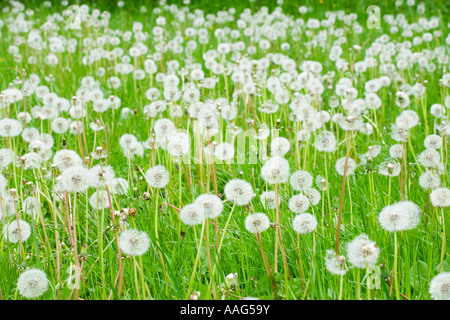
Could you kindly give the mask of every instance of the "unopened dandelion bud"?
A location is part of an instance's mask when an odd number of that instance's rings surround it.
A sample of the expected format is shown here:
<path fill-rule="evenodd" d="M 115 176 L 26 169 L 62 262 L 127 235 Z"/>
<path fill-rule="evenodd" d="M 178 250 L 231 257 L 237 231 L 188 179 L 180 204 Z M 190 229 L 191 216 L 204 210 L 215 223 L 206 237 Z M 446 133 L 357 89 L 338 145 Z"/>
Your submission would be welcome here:
<path fill-rule="evenodd" d="M 148 201 L 149 199 L 150 201 L 150 193 L 148 192 L 144 192 L 143 195 L 143 199 Z"/>

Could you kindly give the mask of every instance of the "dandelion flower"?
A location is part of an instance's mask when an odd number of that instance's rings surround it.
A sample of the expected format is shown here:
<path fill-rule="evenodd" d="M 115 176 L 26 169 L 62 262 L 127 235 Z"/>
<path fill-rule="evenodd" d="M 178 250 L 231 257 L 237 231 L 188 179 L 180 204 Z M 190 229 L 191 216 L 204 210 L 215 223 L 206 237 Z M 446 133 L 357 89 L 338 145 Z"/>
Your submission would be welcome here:
<path fill-rule="evenodd" d="M 147 233 L 143 231 L 139 231 L 135 229 L 127 229 L 120 234 L 118 241 L 119 246 L 123 253 L 132 256 L 140 256 L 146 253 L 149 248 L 150 244 L 150 239 Z"/>
<path fill-rule="evenodd" d="M 315 147 L 318 151 L 327 152 L 334 152 L 336 148 L 337 144 L 336 138 L 333 132 L 324 130 L 317 135 L 315 139 Z"/>
<path fill-rule="evenodd" d="M 302 170 L 296 170 L 291 176 L 289 180 L 291 187 L 296 191 L 302 191 L 312 187 L 313 183 L 313 177 L 309 172 Z"/>
<path fill-rule="evenodd" d="M 293 196 L 289 201 L 288 205 L 290 210 L 295 213 L 297 214 L 301 214 L 305 212 L 309 207 L 310 203 L 308 198 L 304 195 L 303 194 L 300 194 Z"/>
<path fill-rule="evenodd" d="M 12 243 L 23 242 L 27 240 L 28 240 L 31 235 L 31 227 L 28 222 L 20 219 L 19 220 L 15 220 L 9 223 L 4 229 L 4 233 L 5 237 L 8 241 Z"/>
<path fill-rule="evenodd" d="M 38 269 L 30 269 L 20 274 L 17 285 L 17 289 L 22 296 L 26 298 L 35 298 L 44 294 L 47 290 L 48 284 L 48 280 L 46 274 L 42 271 Z"/>
<path fill-rule="evenodd" d="M 106 191 L 106 190 L 101 189 L 94 192 L 89 199 L 89 202 L 92 207 L 96 210 L 100 210 L 105 208 L 109 208 L 109 202 L 108 195 Z"/>
<path fill-rule="evenodd" d="M 417 205 L 410 201 L 401 201 L 394 204 L 384 207 L 381 211 L 378 218 L 381 226 L 386 230 L 392 232 L 407 230 L 415 228 L 419 224 L 420 220 L 420 214 L 421 210 Z"/>
<path fill-rule="evenodd" d="M 342 157 L 336 161 L 335 168 L 339 175 L 343 176 L 344 174 L 345 165 L 346 157 Z M 349 157 L 347 163 L 347 168 L 346 175 L 348 175 L 346 176 L 353 175 L 356 168 L 356 164 L 354 160 L 353 159 Z"/>
<path fill-rule="evenodd" d="M 440 149 L 442 146 L 442 137 L 438 135 L 436 135 L 432 134 L 434 135 L 429 135 L 425 138 L 424 143 L 425 148 L 428 149 Z"/>
<path fill-rule="evenodd" d="M 111 180 L 110 185 L 110 192 L 113 194 L 123 194 L 121 195 L 128 193 L 129 188 L 129 184 L 127 180 L 123 178 L 119 177 Z"/>
<path fill-rule="evenodd" d="M 187 225 L 196 225 L 201 224 L 204 220 L 205 216 L 203 206 L 194 203 L 192 204 L 188 204 L 183 207 L 180 212 L 180 218 L 183 223 Z"/>
<path fill-rule="evenodd" d="M 224 191 L 226 198 L 233 202 L 237 205 L 242 206 L 248 205 L 248 204 L 254 196 L 254 193 L 251 184 L 244 180 L 240 179 L 231 179 L 225 186 Z"/>
<path fill-rule="evenodd" d="M 115 173 L 112 167 L 108 165 L 101 165 L 99 164 L 89 169 L 89 184 L 90 186 L 95 188 L 99 188 L 106 185 L 110 185 L 111 181 L 114 179 Z"/>
<path fill-rule="evenodd" d="M 449 207 L 450 205 L 450 190 L 447 188 L 438 188 L 434 190 L 433 190 L 430 195 L 430 200 L 431 202 L 434 207 L 442 207 L 440 208 Z"/>
<path fill-rule="evenodd" d="M 275 203 L 276 197 L 275 199 L 276 194 L 275 191 L 265 191 L 260 195 L 260 199 L 262 204 L 265 209 L 276 209 L 276 201 Z"/>
<path fill-rule="evenodd" d="M 317 220 L 314 215 L 308 213 L 304 213 L 296 216 L 293 221 L 293 228 L 296 232 L 300 234 L 304 234 L 309 233 L 315 230 L 317 226 Z"/>
<path fill-rule="evenodd" d="M 208 218 L 214 219 L 218 217 L 222 212 L 224 208 L 223 202 L 218 196 L 210 194 L 204 194 L 199 196 L 198 196 L 194 202 L 194 204 L 201 206 L 204 210 L 204 215 Z"/>
<path fill-rule="evenodd" d="M 439 165 L 440 161 L 440 156 L 439 152 L 434 149 L 427 149 L 425 150 L 419 154 L 418 161 L 419 163 L 428 168 L 435 168 Z"/>
<path fill-rule="evenodd" d="M 440 178 L 438 174 L 430 170 L 426 170 L 426 171 L 422 173 L 419 177 L 419 185 L 424 189 L 434 189 L 439 187 L 440 185 Z"/>
<path fill-rule="evenodd" d="M 275 157 L 276 156 L 282 157 L 283 156 L 288 152 L 290 148 L 290 144 L 288 140 L 285 138 L 281 137 L 277 137 L 272 140 L 271 145 L 271 155 Z"/>
<path fill-rule="evenodd" d="M 216 158 L 222 161 L 227 161 L 233 159 L 235 152 L 234 146 L 232 144 L 226 143 L 221 143 L 216 146 L 214 150 L 214 154 Z"/>
<path fill-rule="evenodd" d="M 379 249 L 374 241 L 369 240 L 368 235 L 362 234 L 357 237 L 350 242 L 347 247 L 348 261 L 353 265 L 358 268 L 362 269 L 373 265 L 377 262 L 379 253 Z"/>
<path fill-rule="evenodd" d="M 262 166 L 261 171 L 261 176 L 267 183 L 272 184 L 278 184 L 287 182 L 289 177 L 289 162 L 285 159 L 281 157 L 272 157 Z"/>
<path fill-rule="evenodd" d="M 4 168 L 6 167 L 12 162 L 15 155 L 14 151 L 11 150 L 13 149 L 7 148 L 3 148 L 1 149 L 0 150 L 0 168 Z"/>
<path fill-rule="evenodd" d="M 378 172 L 383 175 L 386 176 L 392 177 L 397 176 L 400 174 L 401 170 L 401 166 L 399 162 L 395 159 L 387 159 L 381 163 L 378 168 Z"/>
<path fill-rule="evenodd" d="M 331 250 L 327 250 L 326 255 L 326 260 L 325 265 L 327 270 L 331 273 L 335 275 L 344 275 L 347 273 L 348 269 L 346 265 L 346 257 L 341 255 L 339 256 L 336 255 L 335 251 Z"/>
<path fill-rule="evenodd" d="M 82 164 L 82 160 L 80 156 L 74 151 L 72 150 L 66 149 L 64 150 L 58 150 L 55 154 L 53 158 L 53 163 L 62 171 L 73 166 L 81 166 Z"/>
<path fill-rule="evenodd" d="M 245 228 L 250 232 L 255 234 L 257 233 L 261 233 L 266 230 L 270 227 L 270 221 L 266 214 L 262 213 L 255 213 L 247 216 L 245 220 Z"/>
<path fill-rule="evenodd" d="M 83 192 L 88 188 L 88 184 L 89 170 L 81 166 L 73 166 L 68 168 L 62 172 L 60 180 L 65 191 L 72 192 Z"/>
<path fill-rule="evenodd" d="M 164 188 L 169 182 L 170 177 L 169 173 L 165 167 L 161 165 L 157 165 L 147 170 L 145 174 L 145 178 L 147 182 L 151 187 L 156 188 Z"/>
<path fill-rule="evenodd" d="M 430 281 L 429 292 L 431 296 L 434 300 L 450 300 L 450 272 L 442 272 L 436 276 Z"/>

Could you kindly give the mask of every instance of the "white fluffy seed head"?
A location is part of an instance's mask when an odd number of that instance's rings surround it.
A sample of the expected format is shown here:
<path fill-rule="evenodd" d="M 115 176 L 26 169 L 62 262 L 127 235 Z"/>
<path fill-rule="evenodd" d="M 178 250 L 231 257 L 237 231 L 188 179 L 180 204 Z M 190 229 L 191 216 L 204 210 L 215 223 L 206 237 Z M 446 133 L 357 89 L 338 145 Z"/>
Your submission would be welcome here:
<path fill-rule="evenodd" d="M 222 161 L 227 161 L 233 159 L 235 152 L 234 146 L 232 144 L 228 143 L 220 143 L 215 147 L 214 152 L 214 156 L 218 159 Z"/>
<path fill-rule="evenodd" d="M 266 230 L 270 227 L 270 221 L 268 217 L 263 213 L 255 213 L 247 216 L 245 220 L 245 228 L 250 232 L 255 234 L 257 233 L 261 233 Z"/>
<path fill-rule="evenodd" d="M 383 175 L 386 176 L 392 177 L 397 176 L 400 174 L 401 170 L 401 166 L 399 162 L 395 159 L 391 158 L 393 159 L 387 159 L 380 164 L 378 168 L 378 172 Z"/>
<path fill-rule="evenodd" d="M 288 206 L 291 211 L 297 214 L 299 214 L 303 213 L 308 209 L 310 204 L 309 200 L 306 196 L 302 194 L 300 194 L 293 196 L 289 201 Z"/>
<path fill-rule="evenodd" d="M 422 173 L 419 177 L 419 185 L 424 189 L 434 189 L 439 187 L 441 182 L 440 183 L 440 179 L 439 175 L 431 170 L 426 170 L 426 171 Z"/>
<path fill-rule="evenodd" d="M 450 206 L 450 190 L 447 188 L 440 187 L 442 188 L 437 188 L 432 191 L 430 195 L 430 199 L 431 203 L 433 206 L 442 208 Z"/>
<path fill-rule="evenodd" d="M 439 152 L 434 149 L 427 149 L 425 150 L 419 154 L 418 161 L 419 163 L 428 168 L 437 168 L 440 162 L 440 156 Z"/>
<path fill-rule="evenodd" d="M 47 290 L 48 284 L 48 280 L 46 274 L 42 271 L 38 269 L 31 269 L 22 273 L 19 277 L 17 285 L 17 288 L 19 292 L 23 297 L 31 299 L 31 298 L 35 298 L 44 294 Z"/>
<path fill-rule="evenodd" d="M 195 204 L 201 207 L 203 207 L 205 217 L 212 219 L 214 219 L 218 217 L 222 212 L 224 208 L 223 202 L 218 196 L 211 194 L 204 194 L 197 197 L 194 203 Z"/>
<path fill-rule="evenodd" d="M 420 222 L 420 214 L 421 210 L 417 205 L 410 201 L 401 201 L 394 204 L 384 207 L 381 211 L 378 218 L 381 226 L 386 230 L 392 232 L 408 230 L 415 228 Z"/>
<path fill-rule="evenodd" d="M 81 166 L 71 166 L 62 172 L 61 177 L 60 175 L 60 180 L 65 191 L 72 192 L 81 192 L 87 189 L 89 185 L 88 184 L 89 170 Z"/>
<path fill-rule="evenodd" d="M 147 233 L 143 231 L 139 231 L 135 229 L 127 229 L 120 234 L 118 241 L 119 246 L 123 253 L 132 256 L 140 256 L 146 253 L 150 245 L 150 239 Z"/>
<path fill-rule="evenodd" d="M 91 187 L 98 188 L 103 187 L 107 185 L 109 186 L 114 178 L 115 174 L 114 170 L 111 166 L 107 165 L 101 165 L 99 164 L 89 169 L 89 184 Z"/>
<path fill-rule="evenodd" d="M 326 254 L 325 263 L 326 269 L 331 273 L 335 275 L 344 275 L 347 273 L 348 269 L 346 264 L 346 260 L 345 256 L 339 255 L 341 256 L 337 256 L 334 250 L 327 250 Z"/>
<path fill-rule="evenodd" d="M 96 210 L 100 210 L 102 209 L 109 208 L 109 201 L 108 196 L 106 190 L 102 189 L 101 189 L 94 192 L 89 199 L 89 202 L 92 207 Z"/>
<path fill-rule="evenodd" d="M 187 225 L 196 225 L 200 224 L 204 221 L 205 217 L 204 210 L 203 206 L 194 203 L 192 204 L 188 204 L 183 207 L 180 212 L 180 218 L 183 223 Z"/>
<path fill-rule="evenodd" d="M 156 188 L 164 188 L 169 182 L 170 177 L 169 173 L 165 167 L 161 165 L 157 165 L 147 170 L 145 174 L 145 178 L 147 182 L 151 187 Z"/>
<path fill-rule="evenodd" d="M 262 204 L 265 209 L 276 209 L 276 201 L 275 203 L 276 197 L 275 199 L 276 194 L 275 191 L 265 191 L 260 195 L 260 199 Z M 279 202 L 279 198 L 278 196 L 278 200 Z"/>
<path fill-rule="evenodd" d="M 428 135 L 424 140 L 424 145 L 426 149 L 440 149 L 442 146 L 442 137 L 438 135 L 432 134 L 434 135 Z"/>
<path fill-rule="evenodd" d="M 347 245 L 347 249 L 348 261 L 354 266 L 361 269 L 371 266 L 375 265 L 378 259 L 379 253 L 379 249 L 374 241 L 370 240 L 367 235 L 363 234 L 354 239 Z"/>
<path fill-rule="evenodd" d="M 397 159 L 401 159 L 403 154 L 403 146 L 400 144 L 395 144 L 391 146 L 389 150 L 389 153 L 391 157 Z"/>
<path fill-rule="evenodd" d="M 315 206 L 316 205 L 319 203 L 321 199 L 321 195 L 319 191 L 314 188 L 309 188 L 303 191 L 309 200 L 311 205 Z"/>
<path fill-rule="evenodd" d="M 80 156 L 74 151 L 72 150 L 67 149 L 63 150 L 60 150 L 56 152 L 53 158 L 53 163 L 57 166 L 60 171 L 63 171 L 71 167 L 76 166 L 81 166 L 82 164 L 82 160 Z"/>
<path fill-rule="evenodd" d="M 123 178 L 119 177 L 111 180 L 110 187 L 110 192 L 113 194 L 127 194 L 129 190 L 129 184 L 127 180 Z"/>
<path fill-rule="evenodd" d="M 450 300 L 450 272 L 442 272 L 436 276 L 430 281 L 429 292 L 431 296 L 434 300 Z"/>
<path fill-rule="evenodd" d="M 315 147 L 318 151 L 327 152 L 334 152 L 336 148 L 337 144 L 336 138 L 333 132 L 324 130 L 325 131 L 322 131 L 316 136 L 315 141 Z"/>
<path fill-rule="evenodd" d="M 290 149 L 290 141 L 285 138 L 281 137 L 277 137 L 272 140 L 271 145 L 271 155 L 274 157 L 279 156 L 277 157 L 281 157 L 285 155 Z"/>
<path fill-rule="evenodd" d="M 12 243 L 22 242 L 22 243 L 29 239 L 31 235 L 31 227 L 29 223 L 23 220 L 19 219 L 20 220 L 15 220 L 10 222 L 4 229 L 4 235 L 7 240 Z"/>
<path fill-rule="evenodd" d="M 232 179 L 225 185 L 224 192 L 227 199 L 228 199 L 237 205 L 242 206 L 248 205 L 248 204 L 254 196 L 254 193 L 251 184 L 244 180 L 240 179 Z"/>
<path fill-rule="evenodd" d="M 296 216 L 293 221 L 293 228 L 296 232 L 300 234 L 304 234 L 309 233 L 315 230 L 317 226 L 317 220 L 314 215 L 308 213 L 304 213 Z"/>
<path fill-rule="evenodd" d="M 346 157 L 342 157 L 336 161 L 335 168 L 339 175 L 343 176 L 344 174 L 345 167 Z M 354 160 L 352 158 L 348 157 L 347 164 L 346 176 L 353 175 L 356 168 L 356 164 Z"/>
<path fill-rule="evenodd" d="M 287 182 L 289 177 L 289 169 L 290 171 L 289 163 L 287 160 L 281 157 L 272 157 L 262 166 L 261 171 L 261 176 L 267 183 L 272 184 L 278 184 Z"/>
<path fill-rule="evenodd" d="M 296 191 L 302 191 L 312 187 L 313 183 L 313 177 L 309 172 L 302 170 L 298 170 L 291 174 L 289 181 L 292 188 Z"/>

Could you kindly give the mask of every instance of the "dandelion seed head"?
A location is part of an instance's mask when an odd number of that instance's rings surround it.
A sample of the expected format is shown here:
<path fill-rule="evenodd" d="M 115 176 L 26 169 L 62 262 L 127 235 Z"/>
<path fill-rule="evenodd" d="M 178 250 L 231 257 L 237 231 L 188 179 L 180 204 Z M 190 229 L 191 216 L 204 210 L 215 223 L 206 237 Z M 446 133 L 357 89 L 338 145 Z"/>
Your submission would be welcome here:
<path fill-rule="evenodd" d="M 265 209 L 276 209 L 276 204 L 275 199 L 276 201 L 276 195 L 275 191 L 265 191 L 260 195 L 260 199 L 262 204 Z"/>
<path fill-rule="evenodd" d="M 48 280 L 46 274 L 42 270 L 36 269 L 30 269 L 20 274 L 18 279 L 17 288 L 20 294 L 24 297 L 29 299 L 38 297 L 42 295 L 47 291 L 48 285 Z"/>
<path fill-rule="evenodd" d="M 31 227 L 29 223 L 23 220 L 19 219 L 20 220 L 15 220 L 10 222 L 4 229 L 4 235 L 7 240 L 12 243 L 23 242 L 27 241 L 31 235 Z"/>
<path fill-rule="evenodd" d="M 418 162 L 422 165 L 428 168 L 437 168 L 440 162 L 440 153 L 434 149 L 427 149 L 425 150 L 419 154 L 418 158 Z"/>
<path fill-rule="evenodd" d="M 338 275 L 344 275 L 347 273 L 348 269 L 346 263 L 346 257 L 341 255 L 337 256 L 334 250 L 328 250 L 326 251 L 325 264 L 326 268 L 331 274 Z"/>
<path fill-rule="evenodd" d="M 431 203 L 434 207 L 438 207 L 442 208 L 450 206 L 450 191 L 448 188 L 440 187 L 442 188 L 437 188 L 433 190 L 430 194 L 430 199 Z"/>
<path fill-rule="evenodd" d="M 379 249 L 374 241 L 370 240 L 367 235 L 363 234 L 357 237 L 347 244 L 347 249 L 348 261 L 354 266 L 361 269 L 371 266 L 375 265 L 378 259 Z"/>
<path fill-rule="evenodd" d="M 290 149 L 290 141 L 285 138 L 281 137 L 277 137 L 272 140 L 271 145 L 271 153 L 272 157 L 283 157 Z"/>
<path fill-rule="evenodd" d="M 310 204 L 309 200 L 306 196 L 302 194 L 297 194 L 299 195 L 294 195 L 289 201 L 288 206 L 291 211 L 297 214 L 299 214 L 303 213 L 308 209 Z"/>
<path fill-rule="evenodd" d="M 302 191 L 312 187 L 313 183 L 313 177 L 309 172 L 302 170 L 298 170 L 291 174 L 289 181 L 292 188 L 296 191 Z"/>
<path fill-rule="evenodd" d="M 139 231 L 135 229 L 129 229 L 122 231 L 119 237 L 118 242 L 119 246 L 123 253 L 132 256 L 141 256 L 147 252 L 149 248 L 150 244 L 150 239 L 147 233 L 143 231 Z"/>
<path fill-rule="evenodd" d="M 338 174 L 342 176 L 344 175 L 346 157 L 342 157 L 336 161 L 335 168 Z M 349 176 L 354 174 L 356 167 L 356 163 L 352 158 L 348 157 L 346 175 Z"/>
<path fill-rule="evenodd" d="M 311 214 L 307 213 L 303 213 L 296 216 L 293 221 L 293 229 L 299 234 L 304 234 L 309 233 L 315 230 L 317 226 L 317 219 Z"/>
<path fill-rule="evenodd" d="M 270 226 L 270 221 L 266 214 L 262 213 L 253 213 L 255 214 L 250 214 L 246 217 L 245 222 L 245 229 L 251 233 L 257 234 L 255 233 L 262 233 L 262 232 L 267 230 Z"/>
<path fill-rule="evenodd" d="M 194 204 L 188 204 L 183 207 L 180 212 L 180 218 L 183 223 L 187 225 L 197 225 L 203 223 L 205 216 L 204 211 L 204 207 L 197 203 L 198 204 L 192 203 Z"/>
<path fill-rule="evenodd" d="M 145 178 L 147 182 L 151 187 L 159 189 L 161 188 L 165 188 L 166 186 L 169 182 L 170 177 L 169 173 L 165 167 L 161 165 L 157 165 L 147 170 L 145 174 Z"/>
<path fill-rule="evenodd" d="M 333 132 L 329 131 L 323 130 L 316 136 L 315 141 L 315 147 L 318 151 L 325 152 L 334 152 L 336 148 L 337 143 L 336 138 Z"/>
<path fill-rule="evenodd" d="M 442 272 L 434 277 L 430 282 L 429 288 L 429 292 L 431 296 L 434 300 L 450 300 L 450 272 Z"/>
<path fill-rule="evenodd" d="M 61 173 L 60 179 L 62 186 L 65 191 L 72 192 L 81 192 L 85 191 L 88 187 L 89 170 L 79 165 L 75 165 L 68 168 Z"/>
<path fill-rule="evenodd" d="M 417 205 L 410 201 L 401 201 L 394 204 L 384 207 L 381 211 L 378 218 L 381 226 L 386 230 L 392 232 L 408 230 L 415 228 L 420 222 L 420 214 L 421 210 Z"/>
<path fill-rule="evenodd" d="M 194 204 L 199 205 L 197 206 L 203 207 L 204 214 L 206 218 L 214 219 L 218 217 L 222 212 L 224 208 L 223 202 L 218 196 L 210 194 L 203 194 L 199 196 L 198 196 L 194 202 Z"/>
<path fill-rule="evenodd" d="M 261 171 L 261 176 L 267 183 L 272 184 L 278 184 L 287 182 L 289 177 L 289 169 L 290 171 L 289 163 L 287 160 L 281 157 L 276 156 L 271 158 L 262 166 Z"/>
<path fill-rule="evenodd" d="M 225 186 L 224 192 L 227 199 L 233 202 L 237 205 L 242 206 L 248 205 L 248 204 L 254 196 L 253 188 L 252 188 L 251 184 L 244 180 L 240 179 L 231 179 Z"/>
<path fill-rule="evenodd" d="M 430 170 L 426 170 L 426 171 L 422 173 L 419 177 L 419 185 L 424 189 L 434 189 L 439 187 L 440 185 L 440 178 L 438 174 Z"/>

